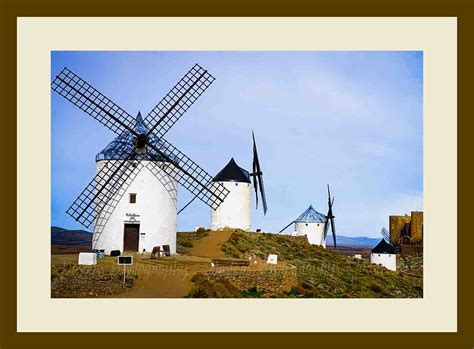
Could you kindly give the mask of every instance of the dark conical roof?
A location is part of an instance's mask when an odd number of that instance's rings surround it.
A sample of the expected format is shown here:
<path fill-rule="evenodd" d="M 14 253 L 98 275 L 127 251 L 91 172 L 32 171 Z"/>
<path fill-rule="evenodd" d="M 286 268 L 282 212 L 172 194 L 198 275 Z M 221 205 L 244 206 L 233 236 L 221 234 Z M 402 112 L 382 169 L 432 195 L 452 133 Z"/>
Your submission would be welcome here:
<path fill-rule="evenodd" d="M 370 251 L 373 253 L 384 254 L 382 253 L 391 254 L 396 254 L 396 250 L 394 246 L 385 241 L 385 239 L 383 239 Z"/>
<path fill-rule="evenodd" d="M 116 137 L 112 142 L 111 142 L 100 152 L 96 156 L 96 161 L 107 160 L 121 160 L 125 158 L 128 154 L 124 155 L 126 151 L 120 151 L 128 148 L 133 149 L 133 144 L 135 137 L 133 133 L 129 131 L 127 131 Z M 147 134 L 149 130 L 142 117 L 140 112 L 138 112 L 134 129 L 138 134 Z M 162 148 L 160 146 L 161 141 L 153 134 L 149 136 L 149 142 L 154 145 L 158 148 Z M 158 161 L 167 161 L 157 154 L 153 154 L 153 160 Z"/>
<path fill-rule="evenodd" d="M 238 166 L 232 157 L 227 165 L 213 178 L 213 182 L 239 182 L 250 183 L 250 177 L 248 171 L 245 170 Z"/>

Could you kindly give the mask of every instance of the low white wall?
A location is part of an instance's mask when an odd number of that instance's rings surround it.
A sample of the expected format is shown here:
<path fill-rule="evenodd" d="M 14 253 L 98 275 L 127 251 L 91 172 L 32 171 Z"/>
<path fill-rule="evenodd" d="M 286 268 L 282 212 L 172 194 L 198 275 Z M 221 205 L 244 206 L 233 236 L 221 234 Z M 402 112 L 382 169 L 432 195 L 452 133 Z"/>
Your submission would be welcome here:
<path fill-rule="evenodd" d="M 160 176 L 161 181 L 147 168 L 142 168 L 118 202 L 101 233 L 99 234 L 100 227 L 94 227 L 94 242 L 97 238 L 96 249 L 104 249 L 106 254 L 110 254 L 111 249 L 123 251 L 124 243 L 124 224 L 140 224 L 139 246 L 138 251 L 145 249 L 149 253 L 155 246 L 169 245 L 172 254 L 176 253 L 176 237 L 177 205 L 176 201 L 177 183 L 154 164 L 151 164 Z M 136 193 L 136 204 L 129 203 L 129 193 Z M 97 172 L 103 167 L 107 161 L 99 161 L 96 166 Z M 130 215 L 136 215 L 133 223 Z M 105 208 L 109 210 L 110 206 Z"/>
<path fill-rule="evenodd" d="M 392 254 L 382 253 L 381 254 L 375 253 L 371 253 L 370 258 L 370 262 L 375 264 L 379 264 L 390 270 L 395 271 L 396 271 L 396 254 Z"/>
<path fill-rule="evenodd" d="M 244 230 L 251 230 L 251 184 L 243 182 L 220 182 L 223 186 L 229 190 L 229 194 L 216 210 L 211 210 L 211 229 L 214 230 L 222 229 L 227 227 L 232 228 L 236 228 Z"/>
<path fill-rule="evenodd" d="M 308 242 L 313 245 L 317 245 L 321 246 L 326 247 L 326 242 L 324 238 L 324 229 L 325 223 L 300 223 L 296 222 L 295 225 L 295 230 L 296 236 L 307 236 Z"/>

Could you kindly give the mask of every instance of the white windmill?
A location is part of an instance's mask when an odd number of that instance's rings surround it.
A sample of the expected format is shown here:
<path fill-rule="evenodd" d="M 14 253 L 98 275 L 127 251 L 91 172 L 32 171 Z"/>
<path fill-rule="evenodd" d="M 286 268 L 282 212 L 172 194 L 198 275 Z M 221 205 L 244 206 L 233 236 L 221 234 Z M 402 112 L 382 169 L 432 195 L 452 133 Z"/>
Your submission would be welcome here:
<path fill-rule="evenodd" d="M 168 245 L 170 253 L 176 253 L 176 226 L 177 214 L 176 203 L 177 183 L 179 183 L 196 197 L 214 209 L 218 208 L 228 194 L 227 189 L 212 182 L 213 177 L 183 153 L 167 141 L 163 137 L 176 122 L 211 84 L 215 79 L 205 70 L 196 63 L 143 120 L 139 112 L 136 119 L 67 68 L 63 69 L 52 82 L 53 90 L 111 130 L 118 136 L 102 151 L 96 156 L 96 174 L 94 178 L 72 204 L 66 212 L 87 228 L 94 223 L 94 232 L 92 249 L 103 249 L 108 254 L 111 250 L 130 251 L 151 251 L 155 246 Z"/>
<path fill-rule="evenodd" d="M 171 254 L 176 253 L 177 192 L 177 181 L 170 175 L 161 169 L 166 166 L 172 166 L 172 163 L 159 156 L 155 156 L 153 160 L 145 159 L 140 160 L 140 168 L 138 162 L 131 163 L 133 173 L 115 195 L 108 202 L 97 217 L 94 226 L 94 244 L 96 249 L 104 250 L 109 255 L 111 250 L 129 251 L 152 251 L 155 246 L 169 245 Z M 113 140 L 107 147 L 96 155 L 96 175 L 100 175 L 103 170 L 115 166 L 125 159 L 119 148 L 133 145 L 134 136 L 129 130 Z M 146 134 L 149 130 L 139 112 L 134 129 L 138 134 Z M 159 139 L 151 135 L 149 142 L 159 148 Z M 123 231 L 123 235 L 119 233 Z"/>
<path fill-rule="evenodd" d="M 317 245 L 326 248 L 326 240 L 330 224 L 333 236 L 334 248 L 336 248 L 336 233 L 334 220 L 335 216 L 333 214 L 332 209 L 334 201 L 334 197 L 331 198 L 330 188 L 328 184 L 328 210 L 327 215 L 320 213 L 314 209 L 312 205 L 307 209 L 296 219 L 279 231 L 280 234 L 291 225 L 294 224 L 294 231 L 291 236 L 306 236 L 309 243 L 313 245 Z"/>
<path fill-rule="evenodd" d="M 310 205 L 308 209 L 303 212 L 294 222 L 295 226 L 294 232 L 291 234 L 294 236 L 306 236 L 310 244 L 326 247 L 326 240 L 324 234 L 326 224 L 326 216 L 318 212 Z"/>
<path fill-rule="evenodd" d="M 385 228 L 382 228 L 381 235 L 382 233 L 383 239 L 371 250 L 370 259 L 370 263 L 381 265 L 390 270 L 395 271 L 397 270 L 397 266 L 396 259 L 397 248 L 394 246 L 390 240 L 389 235 Z"/>
<path fill-rule="evenodd" d="M 233 157 L 229 162 L 212 180 L 215 186 L 222 186 L 228 190 L 229 194 L 218 208 L 211 208 L 211 230 L 217 230 L 227 228 L 235 228 L 245 230 L 251 230 L 251 210 L 252 206 L 251 193 L 251 186 L 252 188 L 251 178 L 253 178 L 253 188 L 255 192 L 256 204 L 256 208 L 258 208 L 258 197 L 260 192 L 264 214 L 267 212 L 267 205 L 263 181 L 263 173 L 260 166 L 254 134 L 252 131 L 253 143 L 253 162 L 252 167 L 253 171 L 251 173 L 237 165 Z"/>

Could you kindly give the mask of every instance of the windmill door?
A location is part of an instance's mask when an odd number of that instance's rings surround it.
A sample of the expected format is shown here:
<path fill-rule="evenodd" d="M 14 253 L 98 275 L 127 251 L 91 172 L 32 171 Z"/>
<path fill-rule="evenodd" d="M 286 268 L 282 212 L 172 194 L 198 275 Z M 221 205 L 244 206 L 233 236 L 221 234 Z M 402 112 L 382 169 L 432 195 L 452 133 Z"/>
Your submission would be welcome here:
<path fill-rule="evenodd" d="M 139 245 L 139 224 L 125 224 L 124 229 L 124 251 L 138 251 Z"/>

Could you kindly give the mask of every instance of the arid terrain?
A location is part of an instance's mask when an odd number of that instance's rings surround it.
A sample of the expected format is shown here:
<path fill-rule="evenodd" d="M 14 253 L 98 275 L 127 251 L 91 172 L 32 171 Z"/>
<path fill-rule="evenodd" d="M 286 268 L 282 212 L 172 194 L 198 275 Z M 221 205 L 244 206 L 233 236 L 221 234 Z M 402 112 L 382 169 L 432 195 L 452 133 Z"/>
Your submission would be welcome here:
<path fill-rule="evenodd" d="M 368 257 L 369 249 L 365 247 L 342 247 L 335 251 L 311 245 L 305 239 L 283 235 L 237 231 L 203 231 L 178 233 L 178 255 L 151 260 L 149 254 L 134 254 L 134 265 L 126 267 L 126 279 L 123 283 L 124 270 L 122 265 L 118 267 L 116 257 L 104 257 L 94 266 L 77 266 L 78 251 L 89 249 L 74 240 L 74 249 L 58 246 L 52 248 L 53 253 L 51 259 L 52 297 L 178 298 L 183 297 L 279 297 L 350 298 L 418 298 L 423 296 L 422 265 L 422 255 L 409 256 L 411 268 L 407 269 L 403 261 L 399 260 L 400 271 L 394 272 L 352 257 L 351 254 L 361 254 Z M 226 260 L 233 258 L 239 261 L 249 261 L 249 266 L 210 266 L 213 258 Z M 266 264 L 266 257 L 271 253 L 278 254 L 278 265 Z"/>

